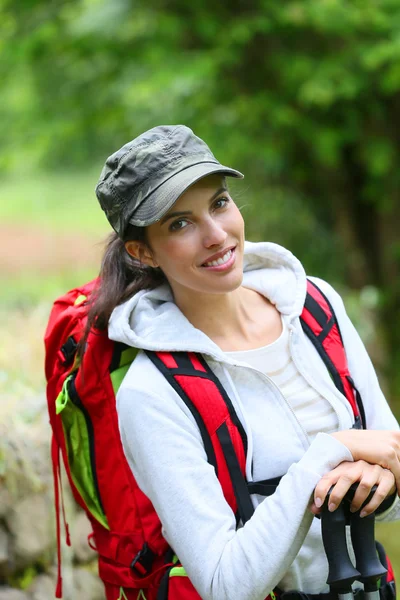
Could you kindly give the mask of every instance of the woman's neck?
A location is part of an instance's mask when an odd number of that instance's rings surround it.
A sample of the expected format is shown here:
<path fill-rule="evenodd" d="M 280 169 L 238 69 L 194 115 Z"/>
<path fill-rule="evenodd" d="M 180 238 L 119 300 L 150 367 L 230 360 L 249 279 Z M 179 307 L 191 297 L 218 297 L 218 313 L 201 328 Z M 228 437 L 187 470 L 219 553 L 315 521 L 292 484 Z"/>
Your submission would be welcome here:
<path fill-rule="evenodd" d="M 183 295 L 175 296 L 175 302 L 182 312 L 194 327 L 202 331 L 224 351 L 242 350 L 260 347 L 277 339 L 282 331 L 282 327 L 279 313 L 267 299 L 256 292 L 242 286 L 226 294 L 204 295 L 196 294 L 195 298 Z"/>

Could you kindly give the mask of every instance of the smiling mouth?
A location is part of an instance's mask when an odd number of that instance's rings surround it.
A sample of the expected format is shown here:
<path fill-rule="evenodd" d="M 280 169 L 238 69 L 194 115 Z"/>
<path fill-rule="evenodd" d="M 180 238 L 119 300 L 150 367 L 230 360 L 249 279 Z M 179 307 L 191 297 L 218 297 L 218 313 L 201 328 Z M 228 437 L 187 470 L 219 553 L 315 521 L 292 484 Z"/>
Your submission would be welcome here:
<path fill-rule="evenodd" d="M 203 263 L 202 266 L 205 267 L 215 267 L 223 265 L 227 263 L 232 257 L 232 255 L 235 250 L 235 248 L 230 248 L 232 249 L 227 250 L 223 256 L 215 260 Z"/>

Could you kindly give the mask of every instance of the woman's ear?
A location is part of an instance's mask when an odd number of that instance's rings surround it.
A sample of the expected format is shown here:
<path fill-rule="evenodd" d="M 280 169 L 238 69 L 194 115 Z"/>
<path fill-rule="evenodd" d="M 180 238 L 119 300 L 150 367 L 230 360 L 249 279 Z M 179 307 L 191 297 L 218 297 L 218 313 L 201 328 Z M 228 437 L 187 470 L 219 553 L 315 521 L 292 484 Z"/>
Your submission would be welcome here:
<path fill-rule="evenodd" d="M 155 268 L 159 266 L 153 258 L 150 250 L 144 242 L 136 241 L 126 241 L 125 244 L 125 248 L 128 254 L 143 264 Z"/>

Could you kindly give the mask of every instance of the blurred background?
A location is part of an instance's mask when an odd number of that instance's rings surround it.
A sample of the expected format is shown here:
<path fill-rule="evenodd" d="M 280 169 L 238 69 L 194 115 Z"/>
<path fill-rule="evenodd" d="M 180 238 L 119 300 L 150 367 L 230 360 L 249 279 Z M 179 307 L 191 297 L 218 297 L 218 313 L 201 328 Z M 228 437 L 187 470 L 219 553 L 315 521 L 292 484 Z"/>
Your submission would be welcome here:
<path fill-rule="evenodd" d="M 93 191 L 106 156 L 146 129 L 161 124 L 186 124 L 208 143 L 219 160 L 244 172 L 245 180 L 229 183 L 247 222 L 247 239 L 273 241 L 289 247 L 304 264 L 308 273 L 329 280 L 343 296 L 349 313 L 367 346 L 393 411 L 400 416 L 400 201 L 400 3 L 396 0 L 247 0 L 188 2 L 184 0 L 0 0 L 0 339 L 0 598 L 45 600 L 53 597 L 54 532 L 48 518 L 43 531 L 38 529 L 51 508 L 51 476 L 47 462 L 48 428 L 45 406 L 43 364 L 43 334 L 53 298 L 97 275 L 103 242 L 110 230 Z M 64 549 L 69 576 L 66 597 L 101 598 L 101 591 L 88 592 L 89 578 L 96 589 L 94 558 L 81 539 L 76 539 L 77 550 Z M 379 530 L 400 573 L 399 526 L 381 525 Z M 78 532 L 86 531 L 84 520 L 67 499 Z"/>

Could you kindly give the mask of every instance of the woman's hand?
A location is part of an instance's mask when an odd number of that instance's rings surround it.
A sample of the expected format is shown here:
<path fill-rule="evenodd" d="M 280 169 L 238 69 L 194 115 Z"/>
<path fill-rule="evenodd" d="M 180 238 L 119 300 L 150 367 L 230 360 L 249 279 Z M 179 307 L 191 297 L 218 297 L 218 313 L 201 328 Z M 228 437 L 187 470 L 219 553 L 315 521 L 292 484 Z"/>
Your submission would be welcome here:
<path fill-rule="evenodd" d="M 352 430 L 337 431 L 331 435 L 337 439 L 349 449 L 353 457 L 354 461 L 362 460 L 372 464 L 380 465 L 383 469 L 389 469 L 393 474 L 395 478 L 397 490 L 400 496 L 400 431 L 376 430 Z"/>
<path fill-rule="evenodd" d="M 373 465 L 368 463 L 363 460 L 359 460 L 355 462 L 344 462 L 321 478 L 314 491 L 314 501 L 311 506 L 311 511 L 315 514 L 320 513 L 328 491 L 333 487 L 330 497 L 328 509 L 332 511 L 336 509 L 348 491 L 351 485 L 358 482 L 359 484 L 351 505 L 350 510 L 354 512 L 360 509 L 370 493 L 373 486 L 377 484 L 377 488 L 371 500 L 363 509 L 361 513 L 362 516 L 367 516 L 376 510 L 386 497 L 392 494 L 396 491 L 395 479 L 393 473 L 389 470 L 377 465 Z"/>

